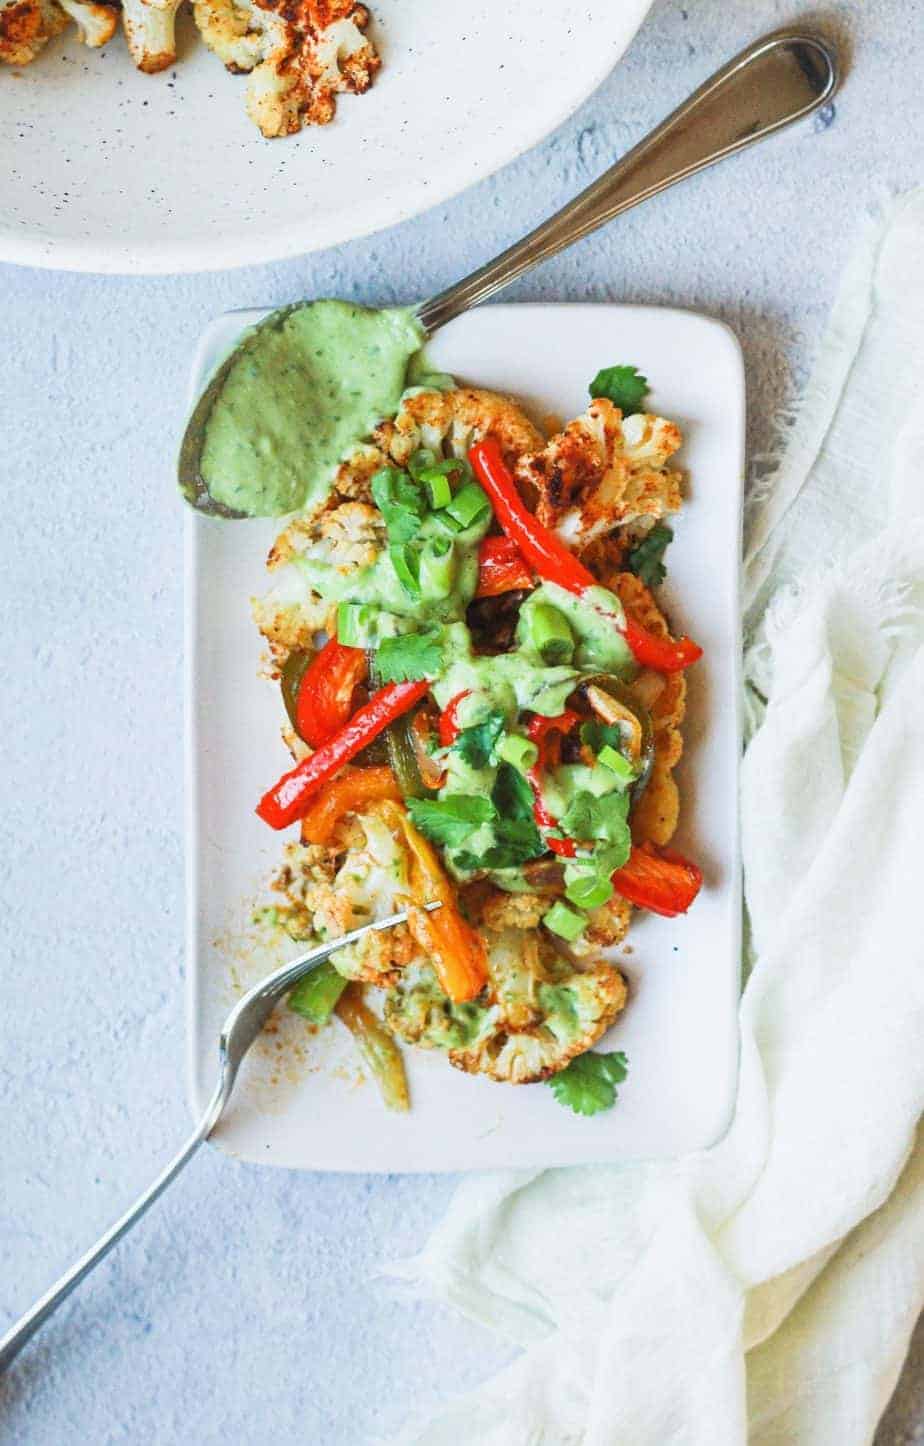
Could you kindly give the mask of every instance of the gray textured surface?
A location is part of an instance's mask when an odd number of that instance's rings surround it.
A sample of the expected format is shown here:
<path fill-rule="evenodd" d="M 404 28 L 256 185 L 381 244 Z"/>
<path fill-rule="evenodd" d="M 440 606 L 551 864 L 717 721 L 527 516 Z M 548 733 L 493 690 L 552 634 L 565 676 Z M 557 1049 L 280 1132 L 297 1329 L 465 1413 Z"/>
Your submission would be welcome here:
<path fill-rule="evenodd" d="M 183 1094 L 181 751 L 181 518 L 169 475 L 191 348 L 205 321 L 225 308 L 327 293 L 395 301 L 440 288 L 569 197 L 741 43 L 782 22 L 823 18 L 841 38 L 851 69 L 835 111 L 648 206 L 525 280 L 513 294 L 534 299 L 623 299 L 684 304 L 726 317 L 742 338 L 750 372 L 752 449 L 768 447 L 774 411 L 794 394 L 818 336 L 857 220 L 891 190 L 920 182 L 924 137 L 924 13 L 912 0 L 839 3 L 822 12 L 794 3 L 659 0 L 624 64 L 568 125 L 501 175 L 417 222 L 325 255 L 231 274 L 158 280 L 102 279 L 1 268 L 0 377 L 6 522 L 0 541 L 5 658 L 0 745 L 6 797 L 0 820 L 4 929 L 0 989 L 3 1132 L 0 1317 L 12 1317 L 103 1228 L 169 1153 L 187 1127 Z M 0 1432 L 16 1442 L 301 1443 L 357 1443 L 397 1427 L 408 1409 L 479 1381 L 506 1357 L 495 1341 L 431 1305 L 395 1302 L 391 1287 L 372 1278 L 379 1259 L 414 1251 L 450 1197 L 452 1180 L 300 1176 L 237 1165 L 206 1151 L 146 1221 L 41 1335 L 0 1389 Z M 914 1360 L 879 1442 L 922 1441 L 921 1334 Z"/>

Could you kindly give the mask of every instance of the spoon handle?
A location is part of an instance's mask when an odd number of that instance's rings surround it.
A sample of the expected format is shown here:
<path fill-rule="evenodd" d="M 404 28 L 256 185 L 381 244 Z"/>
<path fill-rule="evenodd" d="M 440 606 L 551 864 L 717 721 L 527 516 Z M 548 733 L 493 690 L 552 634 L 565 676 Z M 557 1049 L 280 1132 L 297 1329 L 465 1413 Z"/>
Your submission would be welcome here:
<path fill-rule="evenodd" d="M 220 1085 L 199 1124 L 184 1146 L 129 1209 L 103 1234 L 97 1242 L 66 1271 L 0 1339 L 0 1374 L 8 1367 L 36 1331 L 141 1217 L 175 1178 L 213 1128 L 224 1101 L 224 1090 Z"/>
<path fill-rule="evenodd" d="M 640 143 L 562 209 L 483 267 L 418 307 L 417 313 L 428 334 L 491 296 L 530 269 L 594 231 L 610 219 L 702 169 L 800 119 L 831 98 L 837 86 L 836 59 L 830 48 L 816 36 L 781 30 L 753 44 L 718 71 Z"/>
<path fill-rule="evenodd" d="M 384 931 L 407 921 L 407 911 L 401 910 L 382 919 L 372 921 L 345 934 L 315 946 L 276 969 L 242 997 L 229 1014 L 219 1037 L 220 1080 L 192 1136 L 140 1197 L 0 1338 L 0 1374 L 8 1367 L 35 1332 L 155 1202 L 213 1131 L 230 1097 L 240 1065 L 276 1003 L 297 982 L 341 948 L 362 939 L 367 933 Z M 442 907 L 438 901 L 422 905 L 429 913 Z"/>

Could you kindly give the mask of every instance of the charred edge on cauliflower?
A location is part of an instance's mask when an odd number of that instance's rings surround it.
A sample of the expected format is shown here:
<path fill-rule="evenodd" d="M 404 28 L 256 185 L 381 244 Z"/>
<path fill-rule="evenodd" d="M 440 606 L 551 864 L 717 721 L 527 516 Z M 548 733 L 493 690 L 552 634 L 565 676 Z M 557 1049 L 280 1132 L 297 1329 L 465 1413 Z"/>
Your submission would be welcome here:
<path fill-rule="evenodd" d="M 424 447 L 444 457 L 465 457 L 470 447 L 489 434 L 497 439 L 509 465 L 513 465 L 522 454 L 543 446 L 542 435 L 511 398 L 487 390 L 463 387 L 447 391 L 415 391 L 405 395 L 395 419 L 383 421 L 375 430 L 370 441 L 361 445 L 345 458 L 335 475 L 334 484 L 340 495 L 370 501 L 369 483 L 376 471 L 390 462 L 404 468 L 415 451 Z"/>
<path fill-rule="evenodd" d="M 585 548 L 597 538 L 646 517 L 654 521 L 681 508 L 680 473 L 668 470 L 666 464 L 682 443 L 682 435 L 674 423 L 648 413 L 625 418 L 610 401 L 600 398 L 539 450 L 520 458 L 516 470 L 517 481 L 534 502 L 537 518 L 577 551 Z"/>
<path fill-rule="evenodd" d="M 362 93 L 369 88 L 382 62 L 365 32 L 370 20 L 369 10 L 351 0 L 212 0 L 194 0 L 194 17 L 204 41 L 232 73 L 250 73 L 245 105 L 247 113 L 267 139 L 297 133 L 305 124 L 327 125 L 334 117 L 337 93 Z"/>
<path fill-rule="evenodd" d="M 0 61 L 13 66 L 24 66 L 33 62 L 49 40 L 66 28 L 69 17 L 54 0 L 14 0 L 14 4 L 5 0 L 0 0 Z"/>
<path fill-rule="evenodd" d="M 487 937 L 489 982 L 476 1003 L 455 1005 L 441 991 L 429 964 L 408 968 L 386 997 L 385 1021 L 405 1042 L 446 1051 L 453 1066 L 470 1073 L 484 1073 L 497 1082 L 520 1084 L 540 1082 L 563 1069 L 571 1059 L 595 1045 L 626 1004 L 626 981 L 617 969 L 601 961 L 579 966 L 558 954 L 545 935 L 512 929 Z"/>

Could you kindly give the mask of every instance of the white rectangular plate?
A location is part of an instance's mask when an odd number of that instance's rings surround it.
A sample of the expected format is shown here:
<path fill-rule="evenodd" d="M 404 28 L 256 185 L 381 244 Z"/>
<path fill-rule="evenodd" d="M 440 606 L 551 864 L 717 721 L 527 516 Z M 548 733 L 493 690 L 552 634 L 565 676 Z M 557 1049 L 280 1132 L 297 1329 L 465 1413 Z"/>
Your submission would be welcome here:
<path fill-rule="evenodd" d="M 650 408 L 679 422 L 686 439 L 680 460 L 688 475 L 686 502 L 675 529 L 663 599 L 676 631 L 687 631 L 704 646 L 704 659 L 690 672 L 685 752 L 678 774 L 683 802 L 676 846 L 700 862 L 706 886 L 689 915 L 672 921 L 638 913 L 618 961 L 631 982 L 630 1004 L 600 1047 L 627 1051 L 631 1068 L 615 1109 L 588 1120 L 559 1107 L 547 1086 L 509 1087 L 455 1071 L 440 1054 L 406 1050 L 413 1108 L 407 1116 L 388 1113 L 358 1067 L 351 1040 L 338 1023 L 314 1035 L 285 1009 L 247 1063 L 218 1143 L 239 1158 L 299 1168 L 395 1172 L 538 1166 L 665 1157 L 714 1144 L 730 1122 L 737 1081 L 740 906 L 737 781 L 740 748 L 738 583 L 744 436 L 744 384 L 741 351 L 730 330 L 714 320 L 680 311 L 631 305 L 511 305 L 484 307 L 449 324 L 427 348 L 433 364 L 463 380 L 517 396 L 534 417 L 578 415 L 588 403 L 588 383 L 601 366 L 630 362 L 651 380 Z M 257 676 L 263 644 L 250 617 L 249 598 L 267 587 L 264 558 L 279 525 L 271 520 L 229 523 L 187 514 L 188 981 L 191 1094 L 198 1112 L 214 1086 L 218 1027 L 240 988 L 282 961 L 280 947 L 255 943 L 249 917 L 281 855 L 282 840 L 255 817 L 254 803 L 290 761 L 279 734 L 282 714 L 279 690 Z M 264 313 L 240 312 L 222 317 L 208 329 L 197 354 L 191 383 L 193 396 L 241 331 Z"/>

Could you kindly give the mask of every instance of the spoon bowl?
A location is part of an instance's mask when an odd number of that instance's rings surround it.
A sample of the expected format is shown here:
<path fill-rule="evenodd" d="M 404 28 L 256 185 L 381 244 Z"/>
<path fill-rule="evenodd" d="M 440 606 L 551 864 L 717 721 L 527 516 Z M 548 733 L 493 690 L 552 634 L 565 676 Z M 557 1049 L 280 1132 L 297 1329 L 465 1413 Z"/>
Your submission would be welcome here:
<path fill-rule="evenodd" d="M 837 88 L 837 65 L 832 49 L 819 37 L 785 29 L 755 42 L 718 71 L 645 138 L 568 204 L 494 259 L 438 295 L 418 304 L 415 311 L 427 337 L 458 315 L 490 298 L 536 265 L 562 251 L 617 216 L 676 183 L 799 120 L 829 101 Z M 209 417 L 237 354 L 234 350 L 217 369 L 198 400 L 186 426 L 178 458 L 178 483 L 186 500 L 200 511 L 233 519 L 247 516 L 212 499 L 200 468 Z M 272 325 L 281 313 L 275 311 L 262 325 Z"/>

